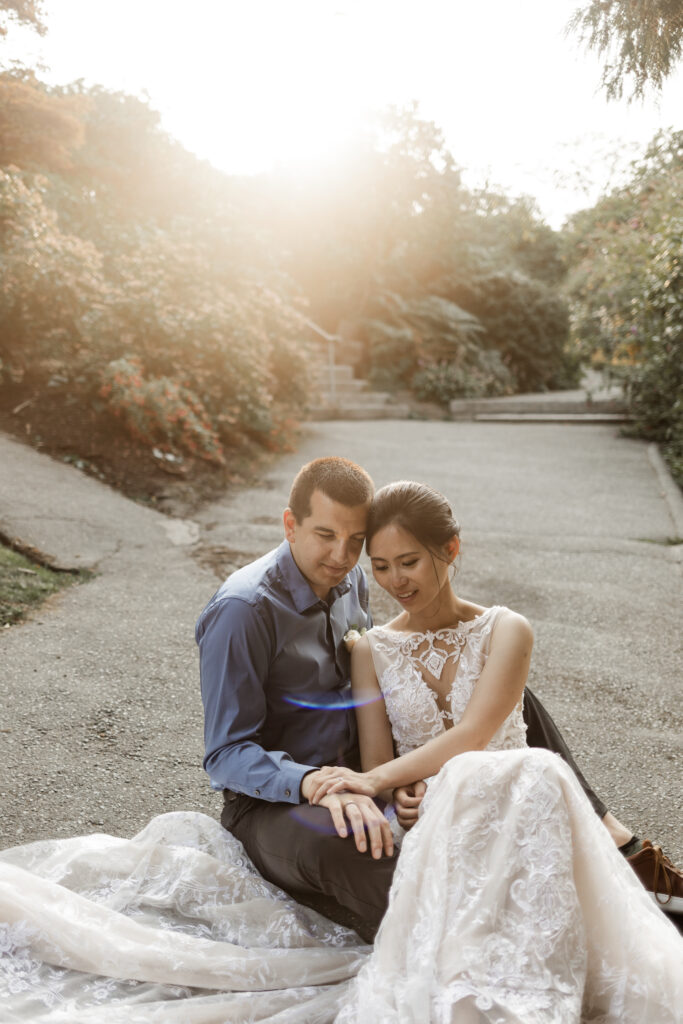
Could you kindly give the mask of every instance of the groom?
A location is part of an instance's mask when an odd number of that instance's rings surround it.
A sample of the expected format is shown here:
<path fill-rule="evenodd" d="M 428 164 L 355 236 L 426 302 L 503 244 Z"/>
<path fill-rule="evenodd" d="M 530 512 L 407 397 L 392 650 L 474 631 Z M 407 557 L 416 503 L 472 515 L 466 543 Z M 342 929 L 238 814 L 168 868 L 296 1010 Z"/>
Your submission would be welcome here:
<path fill-rule="evenodd" d="M 350 659 L 343 638 L 348 629 L 370 627 L 367 580 L 358 563 L 364 541 L 367 513 L 375 489 L 364 469 L 345 459 L 329 456 L 304 465 L 294 480 L 284 518 L 285 539 L 279 547 L 231 575 L 213 597 L 197 622 L 202 697 L 205 711 L 205 766 L 213 788 L 224 792 L 222 824 L 240 840 L 260 873 L 299 901 L 354 929 L 371 942 L 383 915 L 396 862 L 390 825 L 377 801 L 357 794 L 327 795 L 318 806 L 307 804 L 322 765 L 337 764 L 360 769 L 356 727 L 349 682 Z M 595 796 L 576 766 L 558 730 L 538 700 L 526 688 L 524 706 L 528 744 L 557 751 L 572 766 L 591 803 L 624 853 L 636 853 L 646 871 L 650 870 L 651 848 L 638 852 L 638 842 Z M 405 828 L 414 824 L 424 791 L 424 782 L 394 790 L 397 818 Z M 683 875 L 671 875 L 683 895 Z"/>

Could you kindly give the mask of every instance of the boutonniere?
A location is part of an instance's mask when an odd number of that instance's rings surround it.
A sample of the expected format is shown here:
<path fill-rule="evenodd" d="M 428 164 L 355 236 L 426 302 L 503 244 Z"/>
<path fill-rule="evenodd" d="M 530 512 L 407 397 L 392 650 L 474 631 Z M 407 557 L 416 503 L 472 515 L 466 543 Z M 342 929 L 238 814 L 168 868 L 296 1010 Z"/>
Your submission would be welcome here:
<path fill-rule="evenodd" d="M 360 629 L 354 624 L 352 624 L 343 636 L 343 641 L 348 651 L 350 652 L 355 644 L 367 631 L 367 627 L 361 627 Z"/>

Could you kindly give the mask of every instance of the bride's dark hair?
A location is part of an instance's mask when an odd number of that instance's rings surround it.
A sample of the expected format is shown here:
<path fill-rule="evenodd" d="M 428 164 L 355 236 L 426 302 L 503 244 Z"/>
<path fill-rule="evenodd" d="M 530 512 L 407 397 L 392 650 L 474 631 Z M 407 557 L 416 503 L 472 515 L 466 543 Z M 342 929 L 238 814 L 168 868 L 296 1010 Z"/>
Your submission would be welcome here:
<path fill-rule="evenodd" d="M 385 486 L 377 491 L 370 506 L 366 534 L 366 547 L 368 551 L 373 537 L 378 531 L 391 524 L 396 524 L 410 533 L 436 557 L 442 558 L 441 549 L 454 535 L 460 537 L 460 527 L 446 498 L 436 490 L 424 484 L 411 481 L 399 481 Z"/>

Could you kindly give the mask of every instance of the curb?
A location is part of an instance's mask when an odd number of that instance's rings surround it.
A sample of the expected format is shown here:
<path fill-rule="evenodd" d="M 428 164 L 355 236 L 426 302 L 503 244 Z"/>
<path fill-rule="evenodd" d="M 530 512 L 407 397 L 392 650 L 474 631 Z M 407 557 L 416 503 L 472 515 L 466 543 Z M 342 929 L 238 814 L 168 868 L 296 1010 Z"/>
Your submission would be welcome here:
<path fill-rule="evenodd" d="M 476 413 L 472 415 L 472 421 L 477 422 L 547 423 L 581 424 L 621 424 L 629 421 L 630 417 L 625 413 L 575 412 L 493 412 L 489 413 Z"/>
<path fill-rule="evenodd" d="M 665 499 L 674 523 L 677 539 L 683 539 L 683 494 L 674 480 L 656 444 L 650 443 L 647 450 L 649 459 L 656 473 Z"/>

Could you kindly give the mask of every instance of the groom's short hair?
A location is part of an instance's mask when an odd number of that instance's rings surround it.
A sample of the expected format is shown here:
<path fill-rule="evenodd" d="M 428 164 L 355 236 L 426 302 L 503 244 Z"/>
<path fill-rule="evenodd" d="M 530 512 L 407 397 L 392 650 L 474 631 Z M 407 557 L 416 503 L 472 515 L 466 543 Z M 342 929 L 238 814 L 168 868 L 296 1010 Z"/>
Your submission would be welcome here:
<path fill-rule="evenodd" d="M 357 506 L 370 503 L 374 494 L 374 484 L 368 473 L 361 467 L 349 460 L 341 457 L 331 456 L 316 459 L 303 466 L 297 474 L 293 482 L 289 498 L 289 506 L 298 523 L 311 514 L 311 497 L 314 491 L 318 490 L 334 501 L 349 507 Z"/>

